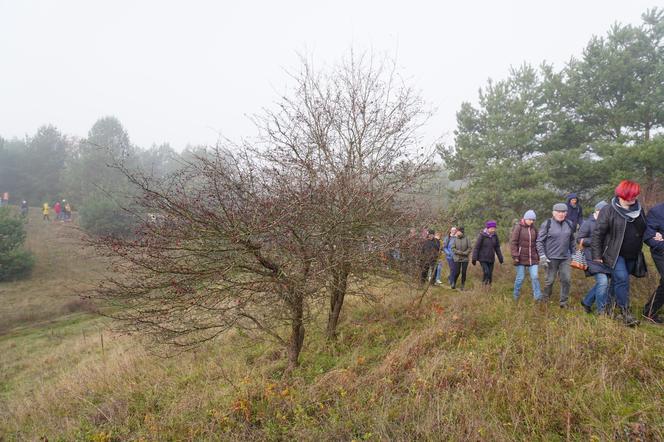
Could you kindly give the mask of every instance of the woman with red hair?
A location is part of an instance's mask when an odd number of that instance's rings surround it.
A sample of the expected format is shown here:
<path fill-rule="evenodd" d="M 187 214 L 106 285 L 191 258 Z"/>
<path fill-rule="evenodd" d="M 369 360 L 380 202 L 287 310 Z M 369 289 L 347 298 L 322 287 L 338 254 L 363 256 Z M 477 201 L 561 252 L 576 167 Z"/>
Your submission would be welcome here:
<path fill-rule="evenodd" d="M 591 247 L 593 261 L 605 264 L 611 269 L 611 287 L 615 295 L 617 304 L 620 309 L 624 323 L 629 326 L 637 325 L 638 321 L 632 315 L 629 309 L 629 274 L 640 277 L 645 275 L 645 264 L 643 259 L 642 244 L 647 222 L 645 213 L 637 199 L 640 193 L 640 187 L 638 183 L 628 180 L 624 180 L 615 188 L 615 195 L 610 204 L 601 209 L 597 219 L 597 225 L 592 234 Z"/>

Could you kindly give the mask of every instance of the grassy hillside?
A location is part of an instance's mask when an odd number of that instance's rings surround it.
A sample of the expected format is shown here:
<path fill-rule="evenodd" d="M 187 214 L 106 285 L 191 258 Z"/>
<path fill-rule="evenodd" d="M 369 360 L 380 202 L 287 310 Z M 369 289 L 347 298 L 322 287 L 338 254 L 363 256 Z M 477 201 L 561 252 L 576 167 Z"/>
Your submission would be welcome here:
<path fill-rule="evenodd" d="M 631 330 L 612 320 L 585 315 L 580 308 L 561 312 L 556 305 L 535 306 L 529 298 L 529 286 L 524 287 L 524 299 L 515 304 L 511 298 L 512 267 L 503 266 L 491 293 L 475 289 L 463 292 L 436 287 L 428 293 L 420 309 L 413 306 L 419 294 L 406 287 L 377 287 L 378 304 L 348 303 L 337 344 L 327 345 L 324 338 L 324 322 L 308 328 L 301 368 L 288 380 L 282 376 L 285 365 L 281 349 L 268 342 L 247 342 L 232 335 L 194 352 L 167 359 L 152 356 L 135 338 L 113 334 L 104 321 L 84 312 L 68 312 L 67 303 L 73 302 L 51 280 L 66 272 L 83 286 L 93 281 L 104 268 L 103 263 L 89 259 L 64 227 L 30 225 L 30 248 L 39 236 L 38 267 L 31 282 L 0 285 L 3 313 L 12 312 L 13 323 L 0 334 L 0 440 L 21 440 L 167 440 L 664 440 L 664 327 L 646 324 Z M 591 282 L 576 273 L 573 294 L 576 303 Z M 636 306 L 657 282 L 652 279 L 638 281 Z M 40 276 L 49 258 L 62 267 L 48 279 Z M 18 327 L 19 310 L 27 306 L 36 313 Z M 473 269 L 470 279 L 477 284 L 479 269 Z M 64 253 L 64 259 L 55 259 L 53 253 Z"/>

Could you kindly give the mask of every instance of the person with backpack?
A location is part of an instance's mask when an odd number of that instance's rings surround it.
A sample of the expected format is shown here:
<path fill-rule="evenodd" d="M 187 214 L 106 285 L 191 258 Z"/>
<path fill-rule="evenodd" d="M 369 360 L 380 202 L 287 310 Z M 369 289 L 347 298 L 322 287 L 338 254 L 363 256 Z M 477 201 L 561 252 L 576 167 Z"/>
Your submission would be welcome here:
<path fill-rule="evenodd" d="M 566 219 L 572 223 L 576 232 L 579 228 L 583 221 L 583 210 L 579 202 L 578 197 L 576 193 L 570 193 L 567 197 L 566 206 L 567 204 L 567 214 Z"/>
<path fill-rule="evenodd" d="M 664 319 L 657 314 L 664 304 L 664 207 L 664 203 L 660 203 L 652 208 L 648 213 L 646 229 L 644 235 L 644 241 L 650 248 L 652 258 L 660 276 L 659 285 L 653 293 L 643 309 L 643 317 L 653 323 L 663 325 Z"/>
<path fill-rule="evenodd" d="M 629 302 L 629 276 L 642 277 L 646 275 L 647 271 L 642 250 L 642 245 L 647 224 L 647 219 L 645 213 L 638 200 L 640 192 L 640 184 L 629 180 L 624 180 L 615 188 L 615 195 L 610 204 L 603 208 L 598 215 L 597 225 L 592 234 L 592 241 L 591 248 L 593 261 L 606 265 L 611 269 L 611 276 L 610 291 L 612 287 L 624 324 L 628 326 L 638 325 L 638 320 L 631 314 Z"/>
<path fill-rule="evenodd" d="M 511 236 L 510 249 L 513 262 L 516 267 L 516 276 L 514 286 L 513 296 L 515 301 L 519 300 L 520 290 L 525 279 L 525 273 L 527 268 L 531 281 L 534 299 L 538 302 L 542 296 L 538 275 L 539 256 L 536 248 L 537 230 L 534 225 L 536 218 L 536 213 L 532 210 L 528 210 L 520 221 L 514 228 Z"/>
<path fill-rule="evenodd" d="M 504 261 L 500 246 L 499 238 L 496 233 L 497 225 L 496 221 L 492 220 L 486 222 L 485 227 L 479 234 L 473 249 L 472 264 L 475 265 L 479 260 L 483 273 L 483 278 L 482 282 L 485 287 L 490 287 L 492 281 L 492 277 L 495 260 L 496 255 L 501 265 Z"/>
<path fill-rule="evenodd" d="M 540 265 L 546 268 L 546 277 L 542 300 L 547 302 L 550 298 L 555 277 L 559 275 L 561 290 L 559 304 L 561 308 L 568 308 L 568 304 L 571 282 L 570 260 L 575 246 L 574 241 L 575 226 L 566 219 L 567 207 L 566 203 L 558 203 L 553 206 L 552 217 L 543 222 L 539 230 L 536 243 Z"/>
<path fill-rule="evenodd" d="M 469 258 L 472 251 L 470 240 L 465 236 L 463 227 L 459 227 L 458 229 L 455 229 L 455 236 L 454 241 L 451 242 L 451 249 L 453 254 L 454 266 L 455 272 L 451 284 L 452 289 L 456 288 L 459 276 L 461 276 L 461 283 L 460 290 L 463 291 L 465 287 Z"/>
<path fill-rule="evenodd" d="M 583 251 L 588 267 L 585 271 L 586 276 L 593 276 L 596 282 L 581 301 L 582 306 L 587 314 L 592 313 L 592 308 L 594 302 L 596 305 L 596 311 L 598 315 L 606 313 L 606 308 L 608 300 L 609 277 L 611 269 L 600 263 L 593 261 L 591 252 L 592 238 L 592 234 L 596 227 L 596 221 L 602 208 L 608 205 L 604 200 L 596 204 L 594 213 L 583 222 L 579 231 L 577 242 Z"/>

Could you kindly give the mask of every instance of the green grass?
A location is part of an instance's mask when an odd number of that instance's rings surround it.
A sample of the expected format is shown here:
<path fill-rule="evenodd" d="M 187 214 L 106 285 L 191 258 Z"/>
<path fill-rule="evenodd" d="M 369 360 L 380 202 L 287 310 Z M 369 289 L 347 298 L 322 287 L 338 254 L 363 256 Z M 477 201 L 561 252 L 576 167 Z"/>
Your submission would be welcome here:
<path fill-rule="evenodd" d="M 375 288 L 379 301 L 373 305 L 351 299 L 346 307 L 335 344 L 325 342 L 324 318 L 308 327 L 300 368 L 286 379 L 283 349 L 268 342 L 250 344 L 231 334 L 190 353 L 167 359 L 150 355 L 135 337 L 117 335 L 109 331 L 105 322 L 85 313 L 65 313 L 48 321 L 39 320 L 16 327 L 0 336 L 1 379 L 0 402 L 0 434 L 7 440 L 33 440 L 45 436 L 50 440 L 523 440 L 664 440 L 664 327 L 646 324 L 630 330 L 615 320 L 587 315 L 579 308 L 561 312 L 555 302 L 541 307 L 533 303 L 526 283 L 519 304 L 511 300 L 512 267 L 497 268 L 497 280 L 490 294 L 476 289 L 462 292 L 436 287 L 430 290 L 420 308 L 415 308 L 419 293 L 403 287 Z M 658 281 L 652 276 L 635 284 L 633 305 L 639 306 Z M 592 282 L 574 273 L 573 297 L 576 304 Z M 479 270 L 472 268 L 469 285 L 477 284 Z M 101 351 L 100 330 L 105 339 Z"/>

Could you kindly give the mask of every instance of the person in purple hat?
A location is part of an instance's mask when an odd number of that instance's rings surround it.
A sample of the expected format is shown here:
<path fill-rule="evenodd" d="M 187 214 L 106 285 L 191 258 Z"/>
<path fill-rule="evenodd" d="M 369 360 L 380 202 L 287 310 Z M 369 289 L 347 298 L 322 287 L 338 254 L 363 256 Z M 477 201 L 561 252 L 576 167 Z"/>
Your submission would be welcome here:
<path fill-rule="evenodd" d="M 500 246 L 498 235 L 496 234 L 497 222 L 493 220 L 486 221 L 485 228 L 478 236 L 473 250 L 472 263 L 474 266 L 478 260 L 481 265 L 483 273 L 483 279 L 482 283 L 487 287 L 491 285 L 492 281 L 492 276 L 496 255 L 501 265 L 504 261 Z"/>

